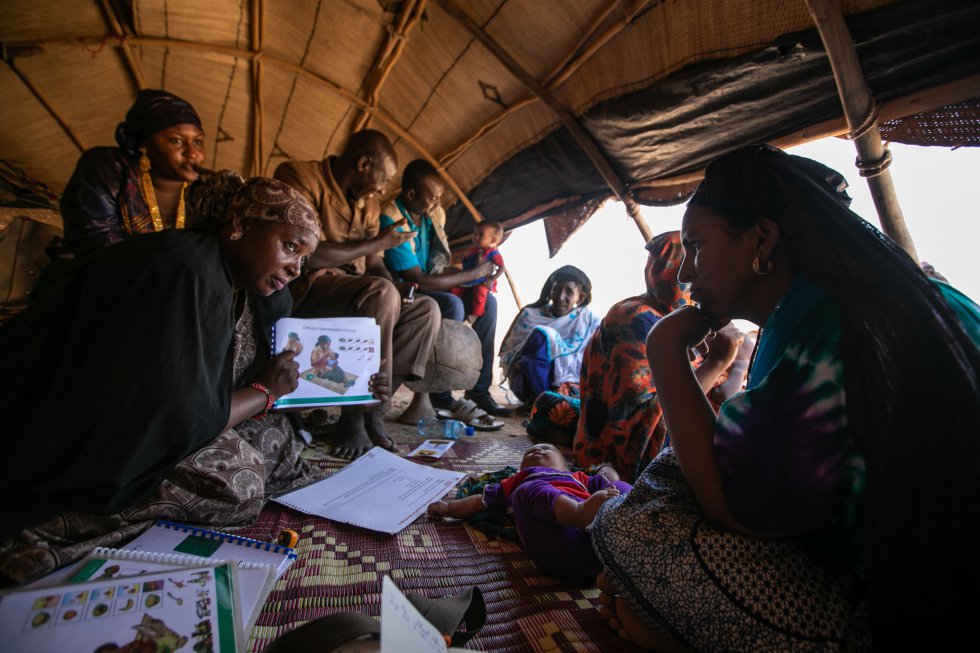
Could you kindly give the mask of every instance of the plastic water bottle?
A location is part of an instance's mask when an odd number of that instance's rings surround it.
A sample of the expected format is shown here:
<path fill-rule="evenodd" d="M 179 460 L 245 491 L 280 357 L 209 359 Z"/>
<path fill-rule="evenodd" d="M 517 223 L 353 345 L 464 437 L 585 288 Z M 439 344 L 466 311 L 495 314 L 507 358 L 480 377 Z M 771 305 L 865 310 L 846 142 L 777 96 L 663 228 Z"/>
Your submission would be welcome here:
<path fill-rule="evenodd" d="M 474 427 L 466 425 L 462 422 L 457 420 L 441 420 L 434 417 L 428 418 L 420 418 L 418 422 L 418 432 L 419 436 L 441 438 L 455 440 L 464 434 L 468 436 L 473 436 L 475 432 Z"/>

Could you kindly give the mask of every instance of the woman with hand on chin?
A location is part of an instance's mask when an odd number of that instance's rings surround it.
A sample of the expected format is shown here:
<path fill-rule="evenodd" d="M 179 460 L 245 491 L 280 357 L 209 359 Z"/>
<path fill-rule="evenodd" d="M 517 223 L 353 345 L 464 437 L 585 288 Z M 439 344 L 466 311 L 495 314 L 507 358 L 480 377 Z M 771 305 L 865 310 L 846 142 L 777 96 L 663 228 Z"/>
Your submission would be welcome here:
<path fill-rule="evenodd" d="M 642 647 L 659 650 L 946 650 L 967 639 L 980 606 L 975 589 L 980 579 L 980 473 L 980 308 L 952 287 L 929 279 L 901 249 L 849 210 L 843 177 L 820 164 L 767 146 L 751 146 L 710 163 L 683 219 L 685 257 L 679 276 L 701 308 L 683 307 L 657 322 L 647 339 L 647 352 L 671 443 L 645 470 L 629 495 L 608 501 L 593 524 L 593 540 L 604 569 L 598 580 L 611 625 Z M 763 326 L 746 390 L 713 411 L 688 362 L 688 350 L 735 317 Z"/>
<path fill-rule="evenodd" d="M 323 473 L 299 457 L 304 445 L 285 414 L 268 412 L 275 399 L 297 388 L 298 368 L 293 350 L 270 358 L 270 327 L 292 307 L 287 284 L 299 276 L 306 257 L 316 248 L 320 230 L 315 212 L 300 194 L 281 182 L 256 177 L 239 188 L 221 188 L 199 206 L 228 207 L 207 211 L 214 223 L 208 230 L 164 230 L 107 247 L 85 259 L 60 292 L 42 297 L 0 329 L 0 419 L 4 425 L 0 504 L 5 517 L 0 538 L 0 572 L 20 582 L 77 559 L 95 547 L 116 545 L 139 533 L 158 518 L 215 526 L 242 525 L 254 519 L 270 495 L 317 481 Z M 387 377 L 378 374 L 371 382 L 375 397 L 387 399 Z"/>
<path fill-rule="evenodd" d="M 79 160 L 62 196 L 60 205 L 65 227 L 65 237 L 68 253 L 82 258 L 103 247 L 136 234 L 184 228 L 187 224 L 186 190 L 199 176 L 199 168 L 205 160 L 204 135 L 198 114 L 188 102 L 167 91 L 143 89 L 116 130 L 117 147 L 98 147 L 87 150 Z"/>

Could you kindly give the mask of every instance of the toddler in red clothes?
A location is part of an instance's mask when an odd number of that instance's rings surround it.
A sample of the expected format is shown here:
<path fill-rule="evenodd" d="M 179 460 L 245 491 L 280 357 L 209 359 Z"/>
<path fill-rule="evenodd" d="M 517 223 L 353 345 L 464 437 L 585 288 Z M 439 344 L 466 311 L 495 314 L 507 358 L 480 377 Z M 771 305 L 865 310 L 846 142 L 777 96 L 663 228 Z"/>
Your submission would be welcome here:
<path fill-rule="evenodd" d="M 497 247 L 503 239 L 504 231 L 502 223 L 494 221 L 484 221 L 476 224 L 473 236 L 474 245 L 464 257 L 462 264 L 464 270 L 473 269 L 488 260 L 497 266 L 491 275 L 451 289 L 453 294 L 462 298 L 467 317 L 466 322 L 471 325 L 484 314 L 487 294 L 496 291 L 496 280 L 504 271 L 504 261 Z"/>

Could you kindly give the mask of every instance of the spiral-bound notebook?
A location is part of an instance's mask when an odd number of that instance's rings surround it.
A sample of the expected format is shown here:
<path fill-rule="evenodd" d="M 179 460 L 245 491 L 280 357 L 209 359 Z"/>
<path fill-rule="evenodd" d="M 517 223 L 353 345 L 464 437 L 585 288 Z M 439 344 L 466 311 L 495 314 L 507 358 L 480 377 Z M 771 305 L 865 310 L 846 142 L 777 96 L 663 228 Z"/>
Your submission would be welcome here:
<path fill-rule="evenodd" d="M 0 631 L 3 637 L 3 650 L 21 652 L 131 650 L 148 651 L 212 651 L 216 653 L 243 651 L 246 640 L 242 633 L 240 608 L 235 590 L 240 572 L 234 565 L 227 564 L 169 569 L 126 578 L 104 576 L 85 582 L 20 588 L 0 593 Z"/>
<path fill-rule="evenodd" d="M 242 616 L 241 620 L 246 638 L 256 620 L 275 581 L 296 560 L 296 553 L 291 548 L 220 532 L 160 520 L 141 536 L 119 549 L 99 547 L 77 564 L 55 572 L 31 584 L 31 587 L 51 587 L 59 584 L 88 582 L 96 580 L 128 578 L 143 574 L 184 567 L 216 566 L 226 562 L 236 563 L 238 574 L 235 587 Z"/>
<path fill-rule="evenodd" d="M 238 563 L 256 563 L 271 566 L 275 569 L 275 578 L 280 577 L 296 559 L 296 553 L 292 548 L 226 533 L 161 520 L 134 540 L 119 548 L 132 551 L 145 551 L 157 554 L 174 554 L 234 561 Z"/>
<path fill-rule="evenodd" d="M 146 574 L 187 567 L 219 566 L 228 563 L 235 564 L 235 561 L 215 558 L 203 558 L 193 555 L 169 554 L 98 547 L 81 562 L 67 578 L 67 583 L 78 583 L 114 579 L 129 579 Z M 276 576 L 274 567 L 269 564 L 237 561 L 237 574 L 234 586 L 241 612 L 243 631 L 246 640 L 273 586 Z"/>

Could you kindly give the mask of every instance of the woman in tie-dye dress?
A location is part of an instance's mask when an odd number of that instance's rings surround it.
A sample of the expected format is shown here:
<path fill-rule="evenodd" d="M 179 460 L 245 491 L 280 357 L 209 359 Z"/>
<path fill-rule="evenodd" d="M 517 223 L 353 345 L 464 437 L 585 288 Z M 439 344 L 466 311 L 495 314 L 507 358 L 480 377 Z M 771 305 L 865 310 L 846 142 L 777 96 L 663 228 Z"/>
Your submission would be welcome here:
<path fill-rule="evenodd" d="M 643 647 L 659 650 L 954 650 L 973 637 L 975 617 L 980 613 L 980 436 L 980 308 L 949 285 L 930 280 L 905 252 L 849 210 L 842 176 L 820 164 L 764 145 L 743 148 L 712 162 L 684 217 L 682 236 L 686 254 L 679 276 L 701 307 L 683 307 L 656 323 L 647 340 L 647 353 L 671 443 L 643 472 L 629 495 L 607 501 L 593 522 L 593 542 L 604 569 L 598 580 L 611 625 Z M 691 371 L 688 349 L 733 317 L 764 326 L 746 390 L 726 401 L 716 415 Z"/>

